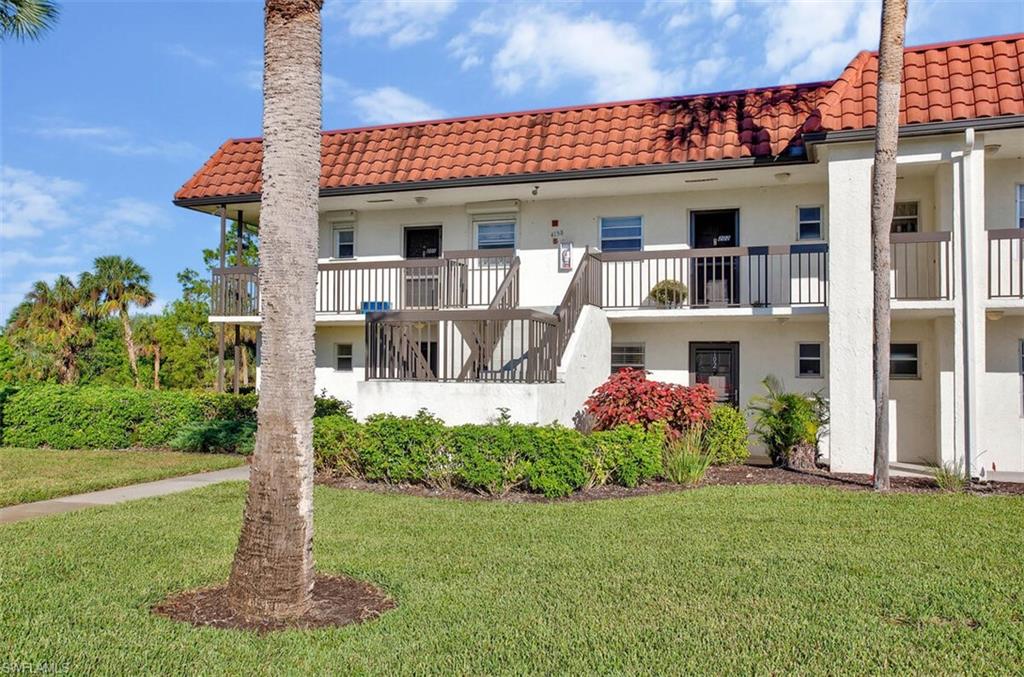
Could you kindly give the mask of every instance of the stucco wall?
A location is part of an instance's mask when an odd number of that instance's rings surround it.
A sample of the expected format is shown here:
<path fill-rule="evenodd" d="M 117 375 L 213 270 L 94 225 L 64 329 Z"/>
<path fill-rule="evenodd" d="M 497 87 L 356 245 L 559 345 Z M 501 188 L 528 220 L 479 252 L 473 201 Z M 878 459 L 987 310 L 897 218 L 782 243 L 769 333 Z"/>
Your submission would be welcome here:
<path fill-rule="evenodd" d="M 914 343 L 918 344 L 919 377 L 915 379 L 892 379 L 890 383 L 890 450 L 890 459 L 906 463 L 929 463 L 939 461 L 937 409 L 939 382 L 939 362 L 936 350 L 936 340 L 952 341 L 952 335 L 937 336 L 936 323 L 932 320 L 907 320 L 895 319 L 891 326 L 892 341 L 896 343 Z"/>
<path fill-rule="evenodd" d="M 1024 182 L 1024 161 L 1016 158 L 987 159 L 985 173 L 985 225 L 986 229 L 1002 229 L 1016 227 L 1016 185 Z"/>
<path fill-rule="evenodd" d="M 1020 373 L 1020 341 L 1024 339 L 1024 316 L 1007 315 L 997 320 L 988 320 L 986 360 L 984 378 L 981 386 L 982 400 L 980 409 L 985 433 L 979 464 L 989 470 L 1024 472 L 1024 395 Z"/>

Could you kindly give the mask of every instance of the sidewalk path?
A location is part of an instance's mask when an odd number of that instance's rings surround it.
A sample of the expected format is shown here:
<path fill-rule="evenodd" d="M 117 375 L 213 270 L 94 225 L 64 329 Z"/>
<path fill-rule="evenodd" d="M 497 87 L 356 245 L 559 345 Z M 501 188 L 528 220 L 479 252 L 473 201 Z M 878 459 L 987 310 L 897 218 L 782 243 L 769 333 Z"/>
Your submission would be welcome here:
<path fill-rule="evenodd" d="M 176 493 L 226 481 L 248 480 L 248 464 L 237 467 L 138 484 L 105 490 L 16 505 L 0 508 L 0 524 L 9 523 L 101 505 L 109 505 L 139 499 Z"/>

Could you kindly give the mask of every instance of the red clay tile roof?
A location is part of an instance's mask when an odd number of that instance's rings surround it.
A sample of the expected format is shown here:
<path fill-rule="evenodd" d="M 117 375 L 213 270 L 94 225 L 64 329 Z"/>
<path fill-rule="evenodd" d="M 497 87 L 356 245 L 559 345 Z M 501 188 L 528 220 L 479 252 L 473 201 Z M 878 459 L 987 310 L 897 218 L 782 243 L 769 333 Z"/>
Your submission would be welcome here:
<path fill-rule="evenodd" d="M 436 180 L 497 177 L 681 163 L 742 158 L 768 158 L 801 153 L 805 132 L 863 129 L 874 126 L 877 54 L 861 51 L 836 81 L 682 97 L 664 98 L 323 132 L 321 189 L 424 183 Z M 1024 34 L 906 48 L 900 122 L 904 125 L 1024 114 Z M 228 140 L 175 195 L 176 200 L 245 196 L 260 193 L 261 139 Z"/>

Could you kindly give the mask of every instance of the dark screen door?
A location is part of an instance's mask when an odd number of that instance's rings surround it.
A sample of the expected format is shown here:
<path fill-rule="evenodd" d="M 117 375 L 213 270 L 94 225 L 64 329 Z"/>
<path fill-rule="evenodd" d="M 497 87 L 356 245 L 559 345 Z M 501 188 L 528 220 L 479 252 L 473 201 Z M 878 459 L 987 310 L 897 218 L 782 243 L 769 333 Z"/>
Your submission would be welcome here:
<path fill-rule="evenodd" d="M 439 258 L 441 254 L 441 226 L 436 226 L 408 228 L 405 231 L 405 255 L 406 259 Z"/>
<path fill-rule="evenodd" d="M 405 299 L 402 306 L 406 308 L 434 308 L 438 307 L 440 282 L 436 266 L 431 265 L 405 269 Z M 437 226 L 405 228 L 405 259 L 438 259 L 441 255 L 441 227 Z"/>
<path fill-rule="evenodd" d="M 736 273 L 738 265 L 736 257 L 705 256 L 694 259 L 691 275 L 691 288 L 694 305 L 722 304 L 733 305 L 739 303 L 739 277 Z M 726 248 L 738 246 L 739 234 L 738 210 L 727 210 L 701 211 L 691 212 L 692 236 L 693 247 L 700 249 Z"/>
<path fill-rule="evenodd" d="M 694 383 L 703 383 L 711 386 L 716 392 L 718 402 L 739 406 L 739 344 L 735 342 L 706 343 L 690 342 L 690 369 Z"/>

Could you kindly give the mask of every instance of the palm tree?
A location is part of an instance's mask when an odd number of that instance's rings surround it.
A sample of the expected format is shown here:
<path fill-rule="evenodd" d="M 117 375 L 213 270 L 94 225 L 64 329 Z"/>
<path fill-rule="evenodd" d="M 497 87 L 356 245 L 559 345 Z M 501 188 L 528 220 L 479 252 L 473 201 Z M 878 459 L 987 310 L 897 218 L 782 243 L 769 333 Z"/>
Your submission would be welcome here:
<path fill-rule="evenodd" d="M 119 256 L 104 256 L 94 260 L 94 271 L 83 275 L 83 284 L 87 286 L 98 313 L 102 315 L 118 314 L 122 325 L 124 340 L 135 387 L 140 387 L 136 349 L 128 307 L 133 304 L 139 307 L 147 307 L 152 303 L 155 297 L 148 285 L 151 279 L 149 273 L 131 258 L 123 258 Z"/>
<path fill-rule="evenodd" d="M 871 199 L 872 259 L 874 274 L 874 300 L 873 317 L 875 428 L 874 451 L 874 488 L 879 491 L 889 490 L 889 393 L 891 328 L 890 323 L 890 236 L 896 189 L 898 130 L 907 5 L 907 0 L 883 0 L 881 19 L 877 97 L 877 115 Z"/>
<path fill-rule="evenodd" d="M 162 355 L 161 316 L 149 315 L 136 318 L 134 334 L 137 340 L 137 345 L 139 354 L 149 357 L 153 360 L 153 390 L 160 390 L 160 374 Z"/>
<path fill-rule="evenodd" d="M 83 289 L 66 276 L 60 275 L 51 286 L 43 281 L 37 281 L 13 315 L 10 324 L 13 338 L 19 343 L 43 349 L 53 355 L 53 372 L 61 384 L 71 384 L 77 381 L 79 374 L 78 358 L 83 350 L 90 345 L 94 336 L 92 317 L 84 300 Z"/>
<path fill-rule="evenodd" d="M 0 41 L 12 37 L 22 40 L 29 39 L 37 39 L 46 31 L 53 27 L 59 14 L 59 9 L 56 3 L 49 0 L 0 0 Z"/>
<path fill-rule="evenodd" d="M 260 272 L 263 305 L 261 394 L 258 407 L 258 428 L 241 534 L 226 592 L 232 609 L 243 617 L 285 619 L 300 616 L 310 610 L 314 583 L 312 549 L 312 421 L 314 402 L 314 311 L 321 131 L 321 0 L 265 0 L 263 143 Z"/>

